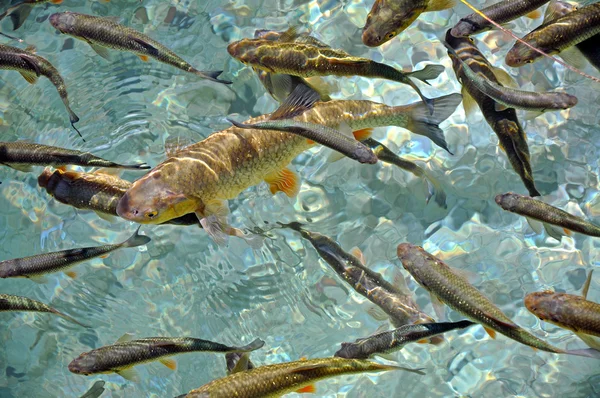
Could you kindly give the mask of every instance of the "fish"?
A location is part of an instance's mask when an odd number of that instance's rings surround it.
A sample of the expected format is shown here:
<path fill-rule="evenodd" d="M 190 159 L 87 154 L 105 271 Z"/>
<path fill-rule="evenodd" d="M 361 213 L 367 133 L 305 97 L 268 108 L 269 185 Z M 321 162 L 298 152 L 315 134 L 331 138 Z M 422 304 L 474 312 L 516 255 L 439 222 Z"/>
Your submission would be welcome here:
<path fill-rule="evenodd" d="M 365 45 L 371 47 L 377 47 L 387 42 L 405 30 L 419 17 L 421 13 L 427 12 L 440 11 L 454 7 L 456 4 L 456 0 L 376 0 L 368 15 L 362 31 L 362 40 Z"/>
<path fill-rule="evenodd" d="M 80 119 L 71 108 L 66 87 L 64 80 L 56 68 L 48 61 L 44 58 L 35 54 L 31 50 L 34 48 L 30 47 L 24 50 L 11 46 L 0 44 L 0 69 L 18 71 L 27 82 L 31 84 L 35 84 L 39 76 L 44 76 L 50 80 L 57 90 L 62 101 L 69 115 L 70 123 L 72 127 L 79 135 L 83 140 L 83 137 L 75 125 Z"/>
<path fill-rule="evenodd" d="M 500 148 L 504 150 L 512 167 L 519 176 L 531 196 L 541 196 L 535 185 L 531 166 L 529 149 L 525 133 L 517 117 L 515 109 L 509 108 L 501 111 L 497 110 L 496 101 L 482 92 L 467 78 L 458 58 L 449 53 L 457 79 L 462 83 L 463 104 L 467 114 L 471 114 L 474 108 L 475 103 L 479 106 L 484 117 L 487 122 L 498 137 Z M 474 72 L 497 84 L 501 83 L 496 75 L 500 75 L 500 70 L 494 68 L 478 49 L 473 40 L 467 37 L 455 38 L 448 29 L 444 40 Z"/>
<path fill-rule="evenodd" d="M 500 111 L 511 108 L 537 112 L 544 112 L 550 110 L 558 110 L 571 108 L 578 103 L 577 97 L 563 92 L 545 92 L 541 93 L 522 90 L 504 86 L 489 79 L 483 75 L 476 73 L 466 62 L 461 59 L 452 47 L 443 42 L 451 55 L 460 65 L 461 69 L 459 73 L 467 79 L 471 85 L 475 87 L 480 91 L 494 100 L 496 110 Z"/>
<path fill-rule="evenodd" d="M 537 220 L 542 222 L 552 237 L 552 228 L 546 226 L 547 224 L 557 226 L 568 231 L 576 232 L 595 237 L 600 237 L 600 226 L 595 225 L 579 217 L 568 213 L 558 208 L 533 198 L 511 192 L 500 194 L 495 197 L 495 202 L 505 210 L 514 213 L 527 217 L 529 219 Z M 556 239 L 560 240 L 560 236 Z"/>
<path fill-rule="evenodd" d="M 17 30 L 22 25 L 29 15 L 34 6 L 41 4 L 48 3 L 57 5 L 62 3 L 63 0 L 25 0 L 9 7 L 3 12 L 0 15 L 0 20 L 1 20 L 8 16 L 11 20 L 13 25 L 13 30 Z"/>
<path fill-rule="evenodd" d="M 466 320 L 456 322 L 425 323 L 412 325 L 405 325 L 393 330 L 375 334 L 366 338 L 359 339 L 352 343 L 342 343 L 340 348 L 334 355 L 335 357 L 361 359 L 367 359 L 376 355 L 383 355 L 400 350 L 407 344 L 417 342 L 424 342 L 430 338 L 453 330 L 466 328 L 476 323 Z"/>
<path fill-rule="evenodd" d="M 412 161 L 403 158 L 397 155 L 385 145 L 371 137 L 368 138 L 361 141 L 361 142 L 371 148 L 379 160 L 396 166 L 411 173 L 417 177 L 424 179 L 427 184 L 428 192 L 426 196 L 426 201 L 428 204 L 431 197 L 435 196 L 435 201 L 441 208 L 447 208 L 446 201 L 446 194 L 440 182 L 424 169 L 420 167 Z"/>
<path fill-rule="evenodd" d="M 577 350 L 565 350 L 555 347 L 531 334 L 516 324 L 509 318 L 485 296 L 468 282 L 466 278 L 460 275 L 446 264 L 420 247 L 407 243 L 402 243 L 397 248 L 397 254 L 404 268 L 412 275 L 416 282 L 429 292 L 435 305 L 445 304 L 466 317 L 482 325 L 491 338 L 495 338 L 497 332 L 502 334 L 518 342 L 536 349 L 559 354 L 567 354 L 600 359 L 600 351 L 591 349 Z"/>
<path fill-rule="evenodd" d="M 120 199 L 131 186 L 131 182 L 109 174 L 97 172 L 91 173 L 85 173 L 61 169 L 53 170 L 46 168 L 38 178 L 38 185 L 43 188 L 55 199 L 61 203 L 69 205 L 79 209 L 95 211 L 98 216 L 111 222 L 117 215 L 116 208 Z M 197 217 L 193 214 L 188 214 L 181 217 L 169 220 L 165 224 L 186 225 L 196 225 L 201 227 Z"/>
<path fill-rule="evenodd" d="M 545 23 L 522 38 L 522 40 L 549 55 L 557 54 L 600 33 L 600 3 L 594 3 L 582 7 L 561 17 Z M 517 67 L 537 61 L 543 55 L 531 49 L 520 42 L 516 42 L 514 46 L 506 53 L 505 61 L 508 66 Z"/>
<path fill-rule="evenodd" d="M 49 306 L 41 302 L 25 297 L 6 294 L 0 294 L 0 312 L 15 311 L 37 312 L 50 313 L 57 315 L 69 321 L 85 328 L 89 328 L 90 327 L 80 322 L 69 316 L 64 314 Z"/>
<path fill-rule="evenodd" d="M 433 323 L 434 319 L 420 310 L 412 295 L 405 286 L 403 290 L 398 283 L 392 284 L 388 282 L 378 273 L 369 269 L 357 258 L 351 254 L 346 252 L 332 239 L 320 233 L 308 231 L 299 223 L 294 222 L 287 224 L 280 225 L 292 229 L 300 233 L 304 239 L 308 240 L 319 254 L 340 277 L 356 291 L 381 309 L 389 318 L 394 327 L 400 327 L 408 324 L 427 323 Z M 439 344 L 444 340 L 440 338 L 434 338 L 431 344 Z"/>
<path fill-rule="evenodd" d="M 563 51 L 559 54 L 564 60 L 580 69 L 584 67 L 581 60 L 581 54 L 593 66 L 600 71 L 600 47 L 596 44 L 600 42 L 600 33 L 594 36 L 577 44 L 572 48 Z M 566 2 L 558 0 L 552 0 L 547 7 L 544 23 L 548 22 L 574 11 L 577 7 Z"/>
<path fill-rule="evenodd" d="M 584 289 L 583 296 L 564 293 L 558 293 L 551 291 L 546 291 L 529 293 L 524 299 L 524 303 L 527 309 L 534 315 L 540 319 L 565 329 L 571 330 L 587 344 L 591 347 L 600 350 L 600 341 L 591 336 L 600 337 L 600 304 L 587 300 L 587 292 L 592 274 L 592 270 L 588 275 Z"/>
<path fill-rule="evenodd" d="M 194 74 L 204 79 L 225 84 L 231 84 L 231 81 L 217 79 L 223 71 L 201 71 L 196 69 L 172 51 L 165 46 L 140 32 L 115 22 L 110 18 L 94 16 L 67 11 L 50 15 L 49 20 L 52 26 L 62 33 L 87 42 L 97 54 L 106 59 L 110 59 L 107 48 L 116 50 L 133 52 L 144 61 L 148 61 L 150 57 L 164 63 Z"/>
<path fill-rule="evenodd" d="M 372 150 L 359 141 L 352 136 L 352 132 L 347 125 L 343 126 L 338 130 L 322 125 L 287 119 L 270 120 L 253 124 L 244 124 L 231 119 L 228 119 L 234 126 L 245 129 L 259 129 L 281 131 L 299 135 L 313 141 L 332 149 L 351 159 L 355 160 L 361 163 L 374 164 L 379 160 Z"/>
<path fill-rule="evenodd" d="M 119 202 L 116 212 L 120 217 L 143 224 L 158 224 L 194 211 L 209 235 L 218 243 L 224 243 L 226 236 L 222 231 L 226 226 L 227 205 L 226 200 L 234 198 L 246 189 L 263 181 L 268 183 L 273 194 L 280 191 L 293 198 L 299 190 L 298 176 L 287 167 L 291 160 L 314 144 L 307 142 L 306 138 L 292 134 L 268 130 L 255 130 L 241 129 L 233 126 L 225 130 L 212 134 L 205 139 L 170 155 L 167 159 L 135 182 Z M 414 133 L 425 135 L 443 147 L 447 148 L 443 134 L 438 124 L 452 114 L 462 99 L 459 94 L 451 94 L 434 100 L 435 113 L 431 116 L 423 103 L 415 103 L 405 106 L 393 107 L 368 101 L 332 101 L 315 103 L 314 107 L 295 117 L 294 120 L 325 125 L 335 129 L 345 122 L 355 133 L 355 138 L 367 128 L 393 125 L 403 127 Z M 268 120 L 271 115 L 263 115 L 249 120 L 244 123 L 252 124 Z"/>
<path fill-rule="evenodd" d="M 14 142 L 0 142 L 0 164 L 2 164 L 23 171 L 30 171 L 32 166 L 53 166 L 74 165 L 94 167 L 130 169 L 137 170 L 150 169 L 150 166 L 145 163 L 141 163 L 128 165 L 124 165 L 103 159 L 87 152 L 33 143 L 25 141 L 18 141 Z"/>
<path fill-rule="evenodd" d="M 492 20 L 500 24 L 504 24 L 523 16 L 534 18 L 541 16 L 540 12 L 536 10 L 546 4 L 550 0 L 504 0 L 493 4 L 480 10 L 484 14 Z M 457 24 L 451 29 L 451 34 L 456 37 L 463 37 L 482 33 L 493 29 L 494 27 L 491 23 L 477 13 L 472 13 L 465 17 L 461 18 Z"/>
<path fill-rule="evenodd" d="M 83 394 L 80 398 L 97 398 L 101 396 L 105 390 L 104 386 L 105 382 L 101 380 L 97 380 L 87 392 Z"/>
<path fill-rule="evenodd" d="M 316 391 L 312 383 L 327 378 L 344 375 L 371 372 L 377 372 L 393 370 L 403 370 L 419 374 L 424 374 L 419 370 L 415 370 L 363 360 L 339 358 L 332 358 L 306 359 L 292 362 L 261 366 L 247 371 L 239 372 L 212 381 L 183 395 L 187 398 L 242 398 L 279 397 L 290 392 L 311 393 Z"/>
<path fill-rule="evenodd" d="M 46 282 L 44 275 L 55 272 L 64 271 L 77 264 L 99 256 L 104 256 L 115 250 L 123 248 L 140 246 L 146 244 L 152 240 L 147 236 L 139 235 L 139 227 L 134 234 L 128 239 L 122 243 L 92 247 L 87 247 L 40 254 L 22 258 L 0 261 L 0 278 L 11 278 L 18 277 L 29 278 L 36 282 L 42 283 Z M 66 273 L 71 277 L 76 277 L 76 273 L 72 271 Z"/>
<path fill-rule="evenodd" d="M 421 70 L 410 72 L 402 72 L 390 66 L 365 58 L 352 56 L 342 50 L 322 47 L 307 43 L 300 43 L 289 40 L 285 41 L 281 38 L 277 41 L 261 39 L 250 39 L 246 38 L 229 44 L 227 50 L 231 56 L 244 64 L 272 73 L 296 76 L 304 78 L 316 76 L 357 76 L 386 79 L 409 85 L 414 89 L 421 99 L 428 106 L 429 112 L 433 114 L 433 100 L 425 97 L 417 86 L 410 78 L 415 78 L 428 84 L 427 80 L 437 78 L 444 70 L 443 65 L 427 65 Z"/>
<path fill-rule="evenodd" d="M 248 352 L 234 352 L 225 354 L 227 369 L 229 374 L 237 373 L 237 372 L 249 370 L 255 368 L 255 366 L 250 359 Z"/>
<path fill-rule="evenodd" d="M 68 366 L 69 371 L 75 374 L 86 375 L 116 373 L 130 381 L 139 381 L 139 376 L 133 367 L 137 365 L 152 362 L 157 360 L 172 370 L 176 370 L 176 362 L 168 357 L 179 354 L 193 352 L 245 352 L 257 350 L 264 346 L 264 341 L 256 339 L 244 347 L 234 347 L 225 345 L 207 340 L 189 337 L 152 337 L 132 340 L 132 334 L 125 334 L 113 344 L 101 347 L 81 354 L 70 362 Z"/>

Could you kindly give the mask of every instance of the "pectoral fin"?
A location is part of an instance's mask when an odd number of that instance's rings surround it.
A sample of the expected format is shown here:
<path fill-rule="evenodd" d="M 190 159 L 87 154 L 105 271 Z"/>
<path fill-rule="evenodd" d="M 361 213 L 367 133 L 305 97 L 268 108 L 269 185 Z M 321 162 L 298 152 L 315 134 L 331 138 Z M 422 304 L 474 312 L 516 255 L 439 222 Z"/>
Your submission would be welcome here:
<path fill-rule="evenodd" d="M 29 279 L 36 283 L 40 284 L 44 284 L 48 282 L 48 278 L 46 276 L 40 275 L 36 275 L 38 276 L 31 276 L 27 279 Z"/>
<path fill-rule="evenodd" d="M 567 63 L 580 70 L 586 67 L 587 62 L 582 52 L 576 47 L 572 47 L 560 52 L 559 56 Z"/>
<path fill-rule="evenodd" d="M 163 359 L 159 359 L 160 364 L 161 363 L 168 368 L 174 371 L 177 367 L 177 364 L 175 360 L 173 359 L 165 358 Z"/>
<path fill-rule="evenodd" d="M 251 355 L 247 352 L 245 352 L 239 357 L 238 361 L 235 366 L 231 371 L 230 374 L 232 374 L 248 370 L 248 365 L 250 360 L 249 355 Z"/>
<path fill-rule="evenodd" d="M 358 259 L 362 265 L 365 265 L 366 264 L 366 260 L 364 255 L 362 251 L 357 247 L 355 247 L 351 249 L 350 254 Z"/>
<path fill-rule="evenodd" d="M 272 194 L 274 194 L 280 191 L 284 192 L 288 197 L 294 197 L 298 194 L 300 187 L 297 174 L 289 169 L 285 168 L 283 169 L 272 173 L 265 177 L 265 181 L 270 185 L 270 190 Z"/>
<path fill-rule="evenodd" d="M 541 11 L 539 9 L 535 9 L 537 10 L 532 11 L 525 15 L 525 17 L 532 19 L 536 19 L 541 17 L 542 15 Z"/>
<path fill-rule="evenodd" d="M 435 295 L 430 293 L 431 300 L 432 304 L 433 307 L 439 322 L 442 322 L 446 320 L 445 307 L 444 303 L 439 300 Z"/>
<path fill-rule="evenodd" d="M 134 334 L 130 333 L 126 333 L 114 342 L 116 343 L 114 344 L 124 343 L 133 340 L 133 338 Z"/>
<path fill-rule="evenodd" d="M 31 84 L 35 84 L 37 82 L 38 78 L 33 72 L 25 71 L 19 71 L 19 72 L 26 81 Z"/>
<path fill-rule="evenodd" d="M 469 117 L 473 117 L 473 116 L 476 111 L 478 105 L 471 95 L 468 92 L 464 85 L 463 86 L 461 90 L 463 107 L 468 118 Z"/>
<path fill-rule="evenodd" d="M 492 67 L 492 71 L 497 80 L 504 86 L 513 88 L 518 89 L 519 87 L 514 78 L 503 69 L 496 67 Z"/>
<path fill-rule="evenodd" d="M 367 311 L 368 314 L 374 319 L 378 321 L 384 321 L 388 319 L 388 316 L 380 307 L 372 306 Z"/>
<path fill-rule="evenodd" d="M 563 229 L 561 227 L 555 226 L 551 224 L 546 223 L 542 223 L 547 234 L 551 237 L 559 241 L 561 241 L 562 237 L 567 235 Z"/>
<path fill-rule="evenodd" d="M 200 223 L 204 229 L 217 245 L 223 246 L 227 243 L 229 235 L 223 231 L 226 229 L 226 228 L 217 216 L 213 215 L 207 216 L 209 217 L 204 217 L 200 214 L 196 213 L 200 221 Z"/>
<path fill-rule="evenodd" d="M 578 332 L 574 333 L 590 347 L 597 350 L 600 350 L 600 339 L 594 336 L 582 333 L 576 333 Z"/>
<path fill-rule="evenodd" d="M 96 44 L 89 41 L 87 41 L 91 48 L 100 56 L 108 61 L 111 61 L 111 58 L 109 52 L 107 48 Z"/>
<path fill-rule="evenodd" d="M 65 272 L 66 275 L 73 279 L 75 279 L 77 277 L 77 273 L 74 271 L 69 271 Z"/>
<path fill-rule="evenodd" d="M 497 338 L 496 337 L 496 331 L 493 329 L 483 326 L 485 327 L 483 327 L 487 334 L 493 339 Z"/>
<path fill-rule="evenodd" d="M 159 50 L 155 47 L 142 39 L 130 36 L 130 39 L 137 43 L 148 51 L 148 54 L 152 56 L 158 56 L 159 54 Z"/>
<path fill-rule="evenodd" d="M 131 381 L 136 382 L 136 383 L 140 381 L 140 378 L 138 372 L 133 368 L 129 368 L 125 369 L 122 369 L 115 372 L 125 379 Z"/>
<path fill-rule="evenodd" d="M 308 385 L 297 390 L 294 392 L 301 393 L 315 393 L 316 391 L 316 387 L 313 385 Z"/>
<path fill-rule="evenodd" d="M 12 168 L 19 171 L 25 172 L 29 172 L 32 170 L 32 166 L 31 165 L 23 164 L 17 164 L 1 163 L 4 165 Z"/>
<path fill-rule="evenodd" d="M 539 221 L 529 217 L 526 217 L 526 220 L 529 225 L 536 234 L 541 234 L 543 229 L 543 225 L 542 222 Z"/>

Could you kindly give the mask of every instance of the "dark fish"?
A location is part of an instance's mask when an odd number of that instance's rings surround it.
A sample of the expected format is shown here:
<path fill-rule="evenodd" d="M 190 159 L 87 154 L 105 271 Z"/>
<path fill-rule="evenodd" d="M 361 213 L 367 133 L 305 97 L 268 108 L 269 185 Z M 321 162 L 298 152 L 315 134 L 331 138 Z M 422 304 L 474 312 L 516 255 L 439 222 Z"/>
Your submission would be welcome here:
<path fill-rule="evenodd" d="M 419 323 L 431 323 L 435 322 L 430 316 L 421 311 L 410 293 L 399 288 L 386 281 L 380 274 L 371 270 L 362 264 L 358 258 L 346 252 L 333 240 L 319 233 L 306 230 L 299 223 L 295 222 L 281 226 L 296 230 L 306 239 L 310 242 L 320 255 L 343 280 L 353 287 L 355 291 L 362 295 L 386 313 L 395 327 Z M 434 338 L 433 344 L 439 344 L 443 338 Z"/>
<path fill-rule="evenodd" d="M 4 19 L 5 17 L 9 16 L 12 22 L 13 26 L 13 30 L 16 30 L 22 25 L 29 15 L 33 7 L 40 4 L 46 3 L 57 4 L 61 4 L 63 0 L 24 0 L 10 7 L 3 12 L 0 16 L 0 20 Z"/>
<path fill-rule="evenodd" d="M 216 79 L 223 71 L 201 71 L 196 69 L 168 48 L 140 32 L 112 21 L 110 18 L 100 17 L 71 12 L 53 13 L 49 18 L 50 23 L 60 32 L 85 41 L 101 56 L 106 59 L 110 58 L 106 47 L 116 50 L 133 52 L 139 56 L 143 61 L 147 61 L 151 57 L 159 61 L 209 80 L 221 83 L 229 84 L 232 82 Z"/>
<path fill-rule="evenodd" d="M 69 114 L 70 121 L 71 125 L 81 137 L 81 133 L 75 128 L 74 123 L 78 122 L 79 118 L 72 110 L 70 106 L 65 83 L 58 71 L 49 61 L 27 50 L 22 50 L 18 48 L 0 44 L 0 69 L 11 70 L 15 70 L 19 72 L 28 83 L 32 84 L 36 83 L 39 76 L 46 76 L 56 88 Z"/>
<path fill-rule="evenodd" d="M 438 300 L 470 319 L 482 325 L 491 337 L 495 338 L 496 331 L 518 342 L 540 350 L 554 353 L 575 355 L 596 358 L 600 358 L 600 351 L 588 349 L 584 350 L 562 350 L 538 338 L 516 324 L 486 297 L 463 277 L 439 259 L 428 253 L 420 247 L 407 243 L 401 243 L 397 249 L 397 254 L 404 267 L 423 288 L 430 292 L 433 300 Z"/>
<path fill-rule="evenodd" d="M 17 259 L 7 260 L 0 262 L 0 278 L 21 277 L 29 278 L 39 282 L 45 282 L 43 275 L 50 273 L 62 271 L 84 261 L 107 254 L 118 249 L 139 246 L 146 244 L 152 240 L 147 236 L 139 235 L 139 229 L 127 240 L 121 243 L 117 244 L 81 248 L 41 254 Z M 72 272 L 68 272 L 69 276 L 77 276 Z"/>
<path fill-rule="evenodd" d="M 29 171 L 33 165 L 42 166 L 52 166 L 75 165 L 94 167 L 136 169 L 151 169 L 146 163 L 127 165 L 123 165 L 109 161 L 93 155 L 91 153 L 57 147 L 38 144 L 22 141 L 15 142 L 0 142 L 0 164 L 6 165 L 22 171 Z"/>
<path fill-rule="evenodd" d="M 463 329 L 476 323 L 466 320 L 456 322 L 451 322 L 429 323 L 410 325 L 406 325 L 390 331 L 380 333 L 364 338 L 359 339 L 352 343 L 342 343 L 341 348 L 333 355 L 336 357 L 360 359 L 367 359 L 375 355 L 387 354 L 401 349 L 407 344 L 417 342 L 426 342 L 433 337 L 457 329 Z"/>
<path fill-rule="evenodd" d="M 568 213 L 560 209 L 536 199 L 518 194 L 510 192 L 503 194 L 496 195 L 495 202 L 505 210 L 549 224 L 558 226 L 567 230 L 576 232 L 595 237 L 600 237 L 600 227 L 593 224 L 581 218 Z"/>
<path fill-rule="evenodd" d="M 115 344 L 101 347 L 81 354 L 68 365 L 68 369 L 73 373 L 84 375 L 104 373 L 116 373 L 129 380 L 138 381 L 139 377 L 133 367 L 137 365 L 152 362 L 157 360 L 172 370 L 176 370 L 176 363 L 167 357 L 179 354 L 193 352 L 245 352 L 257 350 L 264 345 L 264 341 L 257 339 L 245 346 L 239 347 L 233 347 L 206 340 L 188 337 L 175 338 L 163 337 L 155 337 L 131 340 L 131 334 L 124 334 Z"/>
<path fill-rule="evenodd" d="M 580 8 L 561 17 L 545 23 L 522 38 L 525 41 L 534 47 L 539 49 L 549 55 L 557 54 L 600 33 L 600 3 L 595 3 Z M 505 61 L 507 65 L 514 67 L 522 66 L 526 63 L 536 62 L 543 55 L 526 46 L 520 42 L 516 42 L 506 55 Z"/>
<path fill-rule="evenodd" d="M 117 216 L 116 208 L 119 201 L 133 183 L 115 176 L 99 173 L 85 173 L 58 169 L 53 171 L 47 167 L 38 178 L 38 185 L 43 188 L 59 202 L 81 209 L 94 211 L 102 218 Z M 185 225 L 196 225 L 202 228 L 196 216 L 192 213 L 169 220 L 164 224 Z"/>
<path fill-rule="evenodd" d="M 227 368 L 228 370 L 228 374 L 231 374 L 252 369 L 256 368 L 250 359 L 248 352 L 234 352 L 225 354 Z"/>
<path fill-rule="evenodd" d="M 415 373 L 424 374 L 418 370 L 408 369 L 395 366 L 379 364 L 371 361 L 330 357 L 317 359 L 303 360 L 293 362 L 262 366 L 243 372 L 238 372 L 211 382 L 184 395 L 187 398 L 241 398 L 278 397 L 291 392 L 316 392 L 313 383 L 319 380 L 337 376 L 360 373 L 394 370 L 404 370 Z"/>
<path fill-rule="evenodd" d="M 558 110 L 571 108 L 576 105 L 578 101 L 577 97 L 566 93 L 556 92 L 547 92 L 541 93 L 522 90 L 504 86 L 491 80 L 477 73 L 464 61 L 457 55 L 453 48 L 446 43 L 444 43 L 453 59 L 460 63 L 461 72 L 469 81 L 474 86 L 480 91 L 491 98 L 496 102 L 496 110 L 501 111 L 507 108 L 512 108 L 530 111 L 544 112 L 548 110 Z"/>
<path fill-rule="evenodd" d="M 89 327 L 79 322 L 73 318 L 62 313 L 41 302 L 24 297 L 5 294 L 0 294 L 0 312 L 11 311 L 43 312 L 55 314 L 69 321 L 77 324 L 83 327 Z"/>
<path fill-rule="evenodd" d="M 433 100 L 423 96 L 420 90 L 410 78 L 415 78 L 427 83 L 427 80 L 437 78 L 444 70 L 443 65 L 428 65 L 423 69 L 412 72 L 402 72 L 390 66 L 376 62 L 370 59 L 352 56 L 344 51 L 310 44 L 291 41 L 285 41 L 281 39 L 276 41 L 261 39 L 243 39 L 230 44 L 227 49 L 230 55 L 245 64 L 271 73 L 284 74 L 306 78 L 316 76 L 357 76 L 386 79 L 409 85 L 414 89 L 433 115 Z"/>
<path fill-rule="evenodd" d="M 504 0 L 479 10 L 492 20 L 500 24 L 504 24 L 525 15 L 536 18 L 541 15 L 534 11 L 548 2 L 550 0 Z M 475 12 L 461 19 L 451 30 L 451 34 L 456 37 L 460 37 L 472 35 L 488 31 L 495 28 L 490 22 Z"/>
<path fill-rule="evenodd" d="M 525 133 L 517 117 L 515 109 L 509 108 L 501 111 L 497 110 L 496 101 L 479 90 L 466 75 L 458 58 L 449 53 L 457 79 L 463 84 L 463 104 L 467 113 L 471 113 L 474 100 L 481 110 L 486 120 L 498 137 L 500 146 L 505 152 L 512 167 L 520 177 L 531 196 L 540 196 L 535 184 L 531 167 L 529 150 Z M 499 85 L 498 79 L 492 66 L 475 45 L 471 38 L 457 38 L 451 35 L 449 29 L 446 34 L 446 42 L 473 71 Z"/>

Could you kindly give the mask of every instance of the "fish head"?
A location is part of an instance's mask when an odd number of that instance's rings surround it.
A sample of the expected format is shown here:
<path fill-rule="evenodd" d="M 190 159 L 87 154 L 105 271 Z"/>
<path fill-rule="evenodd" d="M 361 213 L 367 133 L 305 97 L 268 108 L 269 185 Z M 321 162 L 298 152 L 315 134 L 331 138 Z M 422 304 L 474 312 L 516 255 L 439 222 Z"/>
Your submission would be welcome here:
<path fill-rule="evenodd" d="M 67 11 L 68 12 L 55 13 L 49 16 L 49 20 L 52 26 L 62 33 L 66 34 L 70 34 L 74 32 L 75 28 L 76 20 L 76 16 L 74 13 Z"/>
<path fill-rule="evenodd" d="M 401 243 L 397 248 L 397 254 L 403 266 L 413 277 L 417 282 L 427 290 L 428 290 L 426 283 L 423 280 L 423 276 L 428 272 L 424 258 L 429 255 L 421 247 L 413 245 L 409 243 Z"/>
<path fill-rule="evenodd" d="M 82 353 L 82 354 L 70 362 L 68 366 L 69 371 L 76 374 L 84 375 L 88 375 L 98 373 L 102 371 L 99 366 L 99 362 L 94 354 L 90 352 Z"/>
<path fill-rule="evenodd" d="M 260 60 L 257 54 L 257 49 L 262 45 L 272 45 L 273 41 L 269 40 L 257 39 L 243 39 L 232 43 L 228 45 L 227 50 L 230 55 L 234 58 L 245 64 L 259 64 Z"/>
<path fill-rule="evenodd" d="M 368 359 L 368 355 L 365 355 L 360 348 L 360 344 L 352 343 L 342 343 L 340 348 L 334 355 L 334 357 L 337 357 L 349 359 Z"/>
<path fill-rule="evenodd" d="M 362 35 L 362 40 L 364 44 L 370 47 L 377 47 L 387 42 L 406 29 L 420 14 L 423 9 L 408 7 L 394 7 L 393 2 L 386 0 L 376 0 L 367 18 Z"/>
<path fill-rule="evenodd" d="M 133 183 L 132 185 L 118 202 L 116 211 L 119 216 L 128 220 L 143 224 L 159 224 L 195 211 L 198 206 L 196 205 L 197 201 L 190 199 L 169 184 L 167 180 L 164 176 L 169 174 L 166 170 L 159 168 L 153 170 L 145 176 Z"/>
<path fill-rule="evenodd" d="M 456 37 L 463 37 L 468 36 L 472 33 L 482 28 L 478 24 L 468 19 L 461 19 L 451 30 L 451 34 Z"/>
<path fill-rule="evenodd" d="M 501 207 L 505 210 L 509 211 L 513 211 L 518 208 L 519 199 L 519 195 L 512 192 L 502 194 L 498 194 L 495 198 L 495 202 Z"/>
<path fill-rule="evenodd" d="M 537 59 L 535 52 L 523 44 L 518 41 L 509 51 L 506 55 L 505 62 L 508 66 L 513 67 L 519 67 L 532 62 Z M 534 46 L 536 44 L 530 43 Z"/>
<path fill-rule="evenodd" d="M 538 318 L 542 320 L 551 322 L 556 320 L 555 315 L 561 302 L 557 297 L 557 293 L 547 290 L 549 291 L 535 292 L 525 295 L 524 304 L 527 309 Z"/>

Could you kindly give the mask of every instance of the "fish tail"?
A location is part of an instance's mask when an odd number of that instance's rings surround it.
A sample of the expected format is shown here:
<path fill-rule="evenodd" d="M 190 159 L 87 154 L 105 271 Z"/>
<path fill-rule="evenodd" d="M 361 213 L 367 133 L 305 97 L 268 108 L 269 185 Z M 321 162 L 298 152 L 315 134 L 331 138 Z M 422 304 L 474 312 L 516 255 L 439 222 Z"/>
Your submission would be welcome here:
<path fill-rule="evenodd" d="M 579 356 L 592 358 L 596 359 L 600 359 L 600 351 L 596 349 L 592 348 L 588 348 L 590 349 L 567 350 L 563 352 L 567 354 Z"/>
<path fill-rule="evenodd" d="M 71 125 L 72 127 L 78 134 L 83 141 L 86 142 L 86 141 L 79 130 L 75 127 L 75 123 L 80 119 L 74 120 L 76 121 L 71 120 Z"/>
<path fill-rule="evenodd" d="M 263 340 L 257 338 L 253 341 L 247 345 L 240 347 L 235 348 L 234 351 L 241 352 L 248 352 L 253 351 L 259 349 L 263 347 L 265 343 Z"/>
<path fill-rule="evenodd" d="M 430 114 L 429 108 L 425 105 L 420 103 L 404 106 L 395 107 L 399 110 L 399 114 L 405 115 L 408 109 L 409 121 L 405 127 L 413 133 L 423 135 L 431 139 L 436 144 L 451 154 L 448 148 L 443 132 L 439 127 L 439 124 L 449 117 L 455 110 L 462 100 L 462 96 L 457 93 L 452 94 L 430 100 L 433 107 L 433 113 Z"/>
<path fill-rule="evenodd" d="M 139 232 L 141 226 L 140 226 L 131 237 L 120 245 L 122 247 L 135 247 L 140 246 L 146 244 L 151 241 L 150 237 L 144 235 L 140 235 Z"/>
<path fill-rule="evenodd" d="M 412 369 L 412 368 L 403 367 L 395 365 L 388 365 L 376 363 L 372 363 L 373 366 L 371 366 L 372 370 L 379 371 L 396 370 L 400 370 L 418 374 L 421 375 L 425 375 L 425 372 L 421 371 L 425 368 Z"/>
<path fill-rule="evenodd" d="M 297 231 L 300 232 L 302 231 L 303 224 L 299 222 L 293 222 L 285 224 L 283 223 L 277 222 L 277 224 L 279 224 L 281 228 L 289 228 Z"/>
<path fill-rule="evenodd" d="M 0 20 L 8 15 L 12 22 L 13 26 L 13 30 L 17 30 L 22 25 L 29 15 L 33 8 L 33 4 L 20 4 L 15 6 L 8 9 L 4 14 L 0 15 Z"/>
<path fill-rule="evenodd" d="M 142 163 L 130 165 L 123 165 L 120 167 L 127 169 L 140 169 L 138 170 L 145 169 L 151 169 L 151 166 L 144 162 Z"/>
<path fill-rule="evenodd" d="M 443 65 L 439 65 L 429 64 L 424 67 L 423 69 L 407 73 L 405 75 L 417 79 L 429 85 L 431 84 L 426 80 L 432 80 L 437 78 L 440 74 L 444 72 L 445 68 Z"/>
<path fill-rule="evenodd" d="M 52 312 L 61 317 L 64 319 L 76 324 L 85 328 L 90 328 L 90 326 L 88 325 L 86 325 L 78 321 L 72 317 L 62 313 L 56 310 L 52 310 Z"/>
<path fill-rule="evenodd" d="M 446 194 L 441 185 L 439 181 L 429 173 L 424 170 L 422 176 L 426 182 L 428 187 L 429 195 L 428 202 L 431 197 L 435 195 L 435 201 L 437 205 L 445 209 L 447 208 L 446 199 Z"/>
<path fill-rule="evenodd" d="M 222 71 L 201 71 L 194 69 L 191 72 L 206 79 L 216 82 L 224 84 L 232 84 L 232 82 L 227 80 L 218 79 L 218 76 L 224 72 Z"/>

